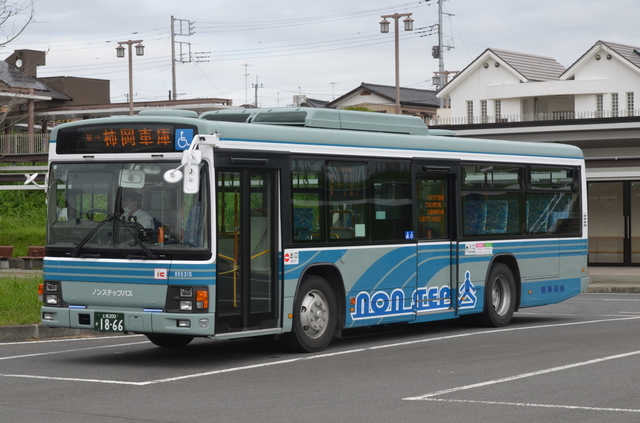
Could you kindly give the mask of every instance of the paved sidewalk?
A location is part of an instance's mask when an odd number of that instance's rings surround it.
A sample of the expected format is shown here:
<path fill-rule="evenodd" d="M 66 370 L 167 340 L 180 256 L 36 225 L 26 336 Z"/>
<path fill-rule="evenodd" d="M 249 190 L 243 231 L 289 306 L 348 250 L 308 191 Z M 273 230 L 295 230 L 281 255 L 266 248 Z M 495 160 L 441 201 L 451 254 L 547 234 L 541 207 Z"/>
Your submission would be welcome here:
<path fill-rule="evenodd" d="M 589 267 L 588 271 L 591 278 L 591 283 L 587 293 L 619 293 L 640 294 L 640 267 Z M 48 328 L 38 324 L 31 325 L 5 326 L 0 326 L 0 343 L 9 342 L 18 342 L 31 340 L 57 338 L 76 336 L 97 336 L 97 332 L 86 330 L 55 328 Z M 42 270 L 0 269 L 0 284 L 4 275 L 19 276 L 42 274 Z"/>
<path fill-rule="evenodd" d="M 640 293 L 640 267 L 619 267 L 597 266 L 590 266 L 588 270 L 591 282 L 588 292 L 595 292 L 600 293 L 604 292 L 619 293 Z"/>

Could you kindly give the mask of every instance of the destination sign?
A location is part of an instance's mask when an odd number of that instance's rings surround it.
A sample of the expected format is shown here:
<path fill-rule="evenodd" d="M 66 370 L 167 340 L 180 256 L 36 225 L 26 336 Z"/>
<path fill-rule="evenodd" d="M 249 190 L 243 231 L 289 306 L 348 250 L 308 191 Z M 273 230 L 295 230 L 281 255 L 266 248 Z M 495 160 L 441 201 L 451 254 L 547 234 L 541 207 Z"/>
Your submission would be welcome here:
<path fill-rule="evenodd" d="M 58 129 L 56 144 L 56 153 L 61 154 L 119 153 L 170 152 L 187 150 L 197 130 L 195 125 L 138 122 L 132 123 L 121 123 L 115 122 L 109 125 L 97 125 L 75 126 Z"/>

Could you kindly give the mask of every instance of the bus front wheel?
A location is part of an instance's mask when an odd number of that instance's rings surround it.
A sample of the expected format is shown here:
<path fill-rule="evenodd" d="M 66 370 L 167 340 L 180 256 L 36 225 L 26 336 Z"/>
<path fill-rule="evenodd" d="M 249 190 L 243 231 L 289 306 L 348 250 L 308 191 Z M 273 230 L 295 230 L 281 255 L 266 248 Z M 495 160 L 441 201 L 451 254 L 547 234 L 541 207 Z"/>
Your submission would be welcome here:
<path fill-rule="evenodd" d="M 169 348 L 181 348 L 186 346 L 193 340 L 194 336 L 180 335 L 156 334 L 146 334 L 149 341 L 156 345 L 160 347 Z"/>
<path fill-rule="evenodd" d="M 514 311 L 516 298 L 514 277 L 509 267 L 504 264 L 496 264 L 491 270 L 485 286 L 485 291 L 484 312 L 478 316 L 478 323 L 487 327 L 503 327 L 509 324 L 512 318 Z"/>
<path fill-rule="evenodd" d="M 305 352 L 315 352 L 323 350 L 330 342 L 335 332 L 337 317 L 337 304 L 333 290 L 326 280 L 318 276 L 307 276 L 303 281 L 299 289 L 294 305 L 293 324 L 292 331 L 288 336 L 289 343 L 296 351 Z"/>

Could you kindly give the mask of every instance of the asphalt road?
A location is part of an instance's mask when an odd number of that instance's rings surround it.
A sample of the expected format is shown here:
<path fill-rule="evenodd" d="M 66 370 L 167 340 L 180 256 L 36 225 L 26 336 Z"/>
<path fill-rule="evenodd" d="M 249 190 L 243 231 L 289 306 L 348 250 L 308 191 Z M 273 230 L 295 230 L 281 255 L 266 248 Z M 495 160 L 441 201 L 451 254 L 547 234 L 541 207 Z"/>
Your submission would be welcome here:
<path fill-rule="evenodd" d="M 455 322 L 387 327 L 350 333 L 347 337 L 333 341 L 326 351 L 316 354 L 295 354 L 271 339 L 224 341 L 197 340 L 184 350 L 166 350 L 154 346 L 141 336 L 104 337 L 0 344 L 0 421 L 15 422 L 314 422 L 640 422 L 640 294 L 585 294 L 558 305 L 529 309 L 517 313 L 511 325 L 503 329 L 464 327 Z"/>

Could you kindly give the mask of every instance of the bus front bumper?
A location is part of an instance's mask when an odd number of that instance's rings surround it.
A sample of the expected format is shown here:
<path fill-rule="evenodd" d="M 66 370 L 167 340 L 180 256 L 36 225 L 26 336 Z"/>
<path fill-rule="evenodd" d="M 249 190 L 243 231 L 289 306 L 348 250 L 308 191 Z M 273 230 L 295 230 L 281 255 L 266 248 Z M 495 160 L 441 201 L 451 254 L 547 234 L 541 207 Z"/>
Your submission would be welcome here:
<path fill-rule="evenodd" d="M 213 336 L 215 327 L 215 313 L 168 313 L 157 311 L 136 311 L 117 309 L 76 309 L 42 306 L 41 311 L 41 324 L 50 327 L 55 327 L 94 330 L 101 332 L 122 333 L 126 332 L 141 333 L 150 333 L 197 336 Z M 107 330 L 100 330 L 97 326 L 98 319 L 105 314 L 122 315 L 122 326 Z"/>

